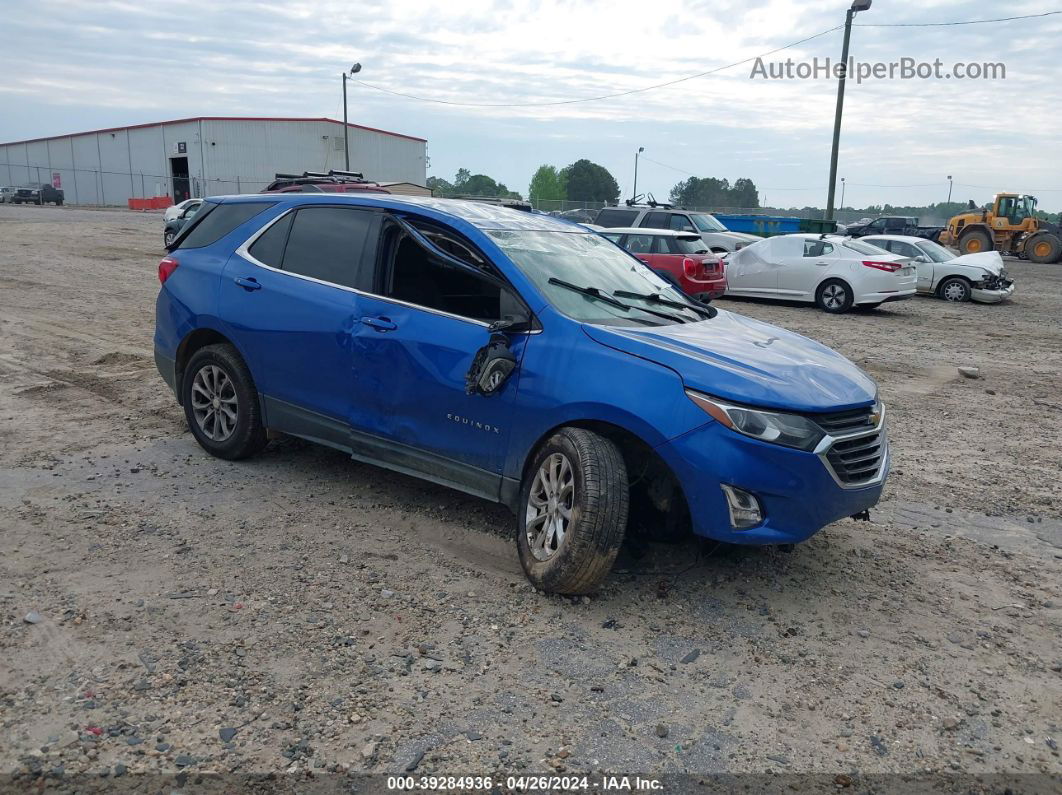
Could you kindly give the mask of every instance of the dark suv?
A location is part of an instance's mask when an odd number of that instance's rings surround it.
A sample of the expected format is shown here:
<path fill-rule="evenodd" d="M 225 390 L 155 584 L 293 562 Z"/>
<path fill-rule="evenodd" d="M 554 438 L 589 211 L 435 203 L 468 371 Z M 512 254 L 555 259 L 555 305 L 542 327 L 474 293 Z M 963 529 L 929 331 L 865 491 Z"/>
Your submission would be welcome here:
<path fill-rule="evenodd" d="M 223 459 L 241 459 L 263 449 L 269 431 L 287 433 L 341 450 L 354 458 L 508 505 L 517 515 L 516 545 L 523 569 L 537 588 L 571 595 L 594 591 L 608 573 L 626 534 L 629 515 L 641 526 L 742 544 L 786 544 L 803 540 L 837 519 L 863 513 L 878 501 L 889 466 L 884 413 L 873 380 L 844 356 L 792 332 L 690 300 L 621 247 L 568 221 L 479 202 L 372 194 L 342 195 L 275 193 L 207 199 L 160 263 L 154 359 L 182 405 L 191 431 L 202 448 Z"/>
<path fill-rule="evenodd" d="M 11 199 L 11 203 L 29 203 L 41 205 L 54 202 L 58 206 L 62 206 L 64 199 L 64 192 L 47 183 L 34 184 L 19 187 Z"/>
<path fill-rule="evenodd" d="M 345 171 L 331 170 L 327 172 L 315 172 L 307 171 L 300 175 L 277 173 L 274 180 L 261 192 L 265 193 L 280 192 L 329 193 L 364 192 L 391 193 L 376 182 L 365 179 L 362 173 Z"/>

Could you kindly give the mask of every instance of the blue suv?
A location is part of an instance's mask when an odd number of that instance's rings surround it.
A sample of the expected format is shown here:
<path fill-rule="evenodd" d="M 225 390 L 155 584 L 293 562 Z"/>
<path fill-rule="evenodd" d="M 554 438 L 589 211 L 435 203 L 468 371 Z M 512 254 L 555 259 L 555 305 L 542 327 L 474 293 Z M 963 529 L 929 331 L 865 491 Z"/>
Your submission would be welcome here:
<path fill-rule="evenodd" d="M 628 528 L 697 534 L 736 544 L 785 544 L 802 541 L 836 519 L 862 514 L 878 501 L 890 464 L 883 409 L 874 383 L 862 370 L 832 350 L 794 333 L 688 299 L 631 255 L 605 238 L 562 220 L 477 202 L 382 195 L 289 194 L 209 198 L 160 263 L 154 357 L 200 445 L 214 456 L 239 460 L 263 448 L 270 430 L 335 447 L 358 459 L 505 504 L 518 516 L 517 551 L 529 581 L 546 591 L 577 595 L 595 590 L 610 570 Z"/>

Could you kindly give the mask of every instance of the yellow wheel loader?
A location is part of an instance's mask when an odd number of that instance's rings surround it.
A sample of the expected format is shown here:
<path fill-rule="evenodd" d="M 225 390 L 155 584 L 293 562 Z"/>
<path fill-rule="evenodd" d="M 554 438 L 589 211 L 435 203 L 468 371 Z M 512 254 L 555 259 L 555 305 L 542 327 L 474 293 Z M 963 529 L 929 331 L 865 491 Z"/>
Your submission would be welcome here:
<path fill-rule="evenodd" d="M 1062 235 L 1058 226 L 1035 218 L 1036 198 L 1027 194 L 1000 193 L 995 196 L 992 205 L 976 211 L 971 200 L 971 211 L 952 217 L 940 237 L 940 243 L 958 248 L 962 254 L 995 250 L 1024 258 L 1036 263 L 1054 263 L 1062 260 Z"/>

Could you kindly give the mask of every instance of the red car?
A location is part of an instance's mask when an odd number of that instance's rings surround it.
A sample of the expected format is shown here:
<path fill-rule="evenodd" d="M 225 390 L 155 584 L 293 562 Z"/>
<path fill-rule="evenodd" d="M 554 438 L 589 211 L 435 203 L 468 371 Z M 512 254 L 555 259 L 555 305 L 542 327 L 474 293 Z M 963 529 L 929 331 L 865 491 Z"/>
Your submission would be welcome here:
<path fill-rule="evenodd" d="M 724 294 L 727 285 L 723 261 L 711 252 L 698 234 L 667 229 L 639 228 L 610 228 L 598 232 L 621 246 L 648 265 L 657 273 L 677 285 L 689 296 L 705 301 L 720 297 Z"/>

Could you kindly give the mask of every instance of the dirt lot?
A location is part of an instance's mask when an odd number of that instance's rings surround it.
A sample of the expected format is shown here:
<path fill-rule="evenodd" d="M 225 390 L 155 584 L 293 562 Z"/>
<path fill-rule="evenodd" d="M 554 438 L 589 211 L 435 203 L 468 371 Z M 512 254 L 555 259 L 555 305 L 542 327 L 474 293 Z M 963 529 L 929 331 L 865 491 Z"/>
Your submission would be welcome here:
<path fill-rule="evenodd" d="M 151 341 L 162 228 L 160 217 L 120 211 L 2 206 L 0 218 L 0 773 L 60 777 L 239 771 L 303 776 L 352 771 L 475 774 L 611 771 L 617 773 L 813 772 L 854 776 L 894 772 L 1061 773 L 1062 711 L 1062 267 L 1010 262 L 1019 290 L 1006 306 L 954 305 L 922 298 L 863 314 L 833 317 L 807 307 L 720 301 L 720 305 L 805 333 L 842 351 L 877 377 L 890 412 L 895 469 L 872 523 L 838 522 L 791 552 L 694 544 L 627 551 L 600 595 L 576 601 L 534 593 L 522 576 L 511 539 L 515 522 L 504 509 L 294 441 L 275 442 L 258 458 L 236 464 L 212 459 L 198 448 L 152 362 Z M 958 365 L 981 367 L 978 380 L 960 378 Z"/>

